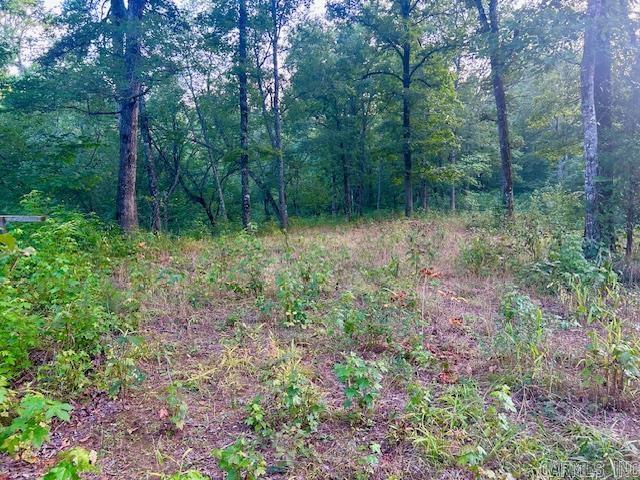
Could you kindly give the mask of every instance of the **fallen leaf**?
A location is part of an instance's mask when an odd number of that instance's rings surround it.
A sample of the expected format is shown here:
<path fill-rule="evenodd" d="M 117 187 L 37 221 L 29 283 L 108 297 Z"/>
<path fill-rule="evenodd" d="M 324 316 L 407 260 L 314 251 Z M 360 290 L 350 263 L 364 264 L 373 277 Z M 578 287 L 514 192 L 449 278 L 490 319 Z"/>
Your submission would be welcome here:
<path fill-rule="evenodd" d="M 462 327 L 463 323 L 463 321 L 462 317 L 458 316 L 456 317 L 452 317 L 448 319 L 449 322 L 452 326 L 457 328 Z"/>
<path fill-rule="evenodd" d="M 439 383 L 446 384 L 454 384 L 456 383 L 458 379 L 456 374 L 451 372 L 446 371 L 443 371 L 438 375 L 438 379 Z"/>

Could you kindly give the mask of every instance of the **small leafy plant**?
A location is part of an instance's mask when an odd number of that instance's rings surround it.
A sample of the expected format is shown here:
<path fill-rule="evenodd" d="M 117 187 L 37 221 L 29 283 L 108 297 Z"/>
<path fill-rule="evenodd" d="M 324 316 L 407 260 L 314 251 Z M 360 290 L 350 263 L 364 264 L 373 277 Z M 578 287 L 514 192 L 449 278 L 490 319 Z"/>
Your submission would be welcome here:
<path fill-rule="evenodd" d="M 239 438 L 233 443 L 222 449 L 214 449 L 211 454 L 218 460 L 219 466 L 226 474 L 227 480 L 255 480 L 266 474 L 266 463 L 264 458 L 246 438 Z"/>
<path fill-rule="evenodd" d="M 617 401 L 629 384 L 633 381 L 640 380 L 640 344 L 638 340 L 626 337 L 623 333 L 621 322 L 617 319 L 605 326 L 605 334 L 601 335 L 594 331 L 590 333 L 591 341 L 588 347 L 586 357 L 583 361 L 583 377 L 597 386 L 604 388 L 607 396 L 606 401 Z"/>
<path fill-rule="evenodd" d="M 117 341 L 107 352 L 105 365 L 100 377 L 100 382 L 111 398 L 116 398 L 127 391 L 132 387 L 138 385 L 144 381 L 145 377 L 144 373 L 137 367 L 136 361 L 143 356 L 142 340 L 139 336 L 120 336 Z"/>
<path fill-rule="evenodd" d="M 57 354 L 54 360 L 51 364 L 44 365 L 38 372 L 39 382 L 47 387 L 54 392 L 64 393 L 72 395 L 80 393 L 91 383 L 87 375 L 92 367 L 90 356 L 85 351 L 63 350 Z"/>
<path fill-rule="evenodd" d="M 170 420 L 177 430 L 183 430 L 188 413 L 188 405 L 182 392 L 182 384 L 178 382 L 173 382 L 166 388 L 166 401 L 168 408 L 168 414 Z"/>
<path fill-rule="evenodd" d="M 277 276 L 276 280 L 278 296 L 284 313 L 284 326 L 300 326 L 305 327 L 310 323 L 306 310 L 311 306 L 304 295 L 304 286 L 291 274 L 284 273 Z"/>
<path fill-rule="evenodd" d="M 504 358 L 513 358 L 517 368 L 522 368 L 525 363 L 531 362 L 535 363 L 540 361 L 543 356 L 541 346 L 546 334 L 546 326 L 547 320 L 541 308 L 536 305 L 528 296 L 515 292 L 510 292 L 503 297 L 500 308 L 501 314 L 497 322 L 497 332 L 494 342 L 494 346 L 499 355 Z"/>
<path fill-rule="evenodd" d="M 80 446 L 69 450 L 61 454 L 58 463 L 45 474 L 42 480 L 81 480 L 80 474 L 85 473 L 94 473 L 98 472 L 96 465 L 97 455 L 95 451 L 88 451 Z"/>
<path fill-rule="evenodd" d="M 0 449 L 12 455 L 22 452 L 28 452 L 33 448 L 40 448 L 50 437 L 51 422 L 55 417 L 65 422 L 70 420 L 71 405 L 53 400 L 35 392 L 24 396 L 15 410 L 15 416 L 9 425 L 5 427 L 0 427 Z"/>
<path fill-rule="evenodd" d="M 386 367 L 382 362 L 376 361 L 366 361 L 351 351 L 346 357 L 344 363 L 339 363 L 334 366 L 334 370 L 339 381 L 345 385 L 345 397 L 344 406 L 348 408 L 355 403 L 360 408 L 366 411 L 370 411 L 373 407 L 380 393 L 382 385 L 383 374 L 387 371 Z"/>
<path fill-rule="evenodd" d="M 501 246 L 496 242 L 485 237 L 476 237 L 467 245 L 462 248 L 460 252 L 459 262 L 465 269 L 479 276 L 487 276 L 500 269 L 503 260 L 503 256 L 501 250 Z"/>

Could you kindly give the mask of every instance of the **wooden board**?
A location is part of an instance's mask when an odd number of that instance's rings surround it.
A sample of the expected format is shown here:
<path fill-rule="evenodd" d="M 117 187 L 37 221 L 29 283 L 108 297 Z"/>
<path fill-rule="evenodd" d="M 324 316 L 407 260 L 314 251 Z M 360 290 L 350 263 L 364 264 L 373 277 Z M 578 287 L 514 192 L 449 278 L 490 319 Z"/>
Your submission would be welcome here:
<path fill-rule="evenodd" d="M 0 215 L 0 223 L 23 222 L 21 223 L 41 222 L 45 221 L 47 217 L 45 216 L 36 216 L 14 215 Z"/>
<path fill-rule="evenodd" d="M 37 216 L 15 215 L 0 215 L 0 233 L 5 232 L 7 223 L 17 222 L 24 223 L 42 222 L 46 220 L 47 216 Z"/>

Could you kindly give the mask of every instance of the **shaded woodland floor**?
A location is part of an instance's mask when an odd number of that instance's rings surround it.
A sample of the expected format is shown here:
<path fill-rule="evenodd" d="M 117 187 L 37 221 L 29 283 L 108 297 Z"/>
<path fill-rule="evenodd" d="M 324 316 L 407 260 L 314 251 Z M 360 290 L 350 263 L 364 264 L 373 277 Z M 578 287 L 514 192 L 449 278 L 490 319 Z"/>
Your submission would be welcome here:
<path fill-rule="evenodd" d="M 224 476 L 211 452 L 244 437 L 256 440 L 255 449 L 266 457 L 268 478 L 326 479 L 523 478 L 550 478 L 544 462 L 638 461 L 635 442 L 640 438 L 639 402 L 631 383 L 614 402 L 583 378 L 589 331 L 602 329 L 572 320 L 572 298 L 540 291 L 512 272 L 504 258 L 495 271 L 474 273 L 461 260 L 461 251 L 477 239 L 490 242 L 487 231 L 476 231 L 462 218 L 429 218 L 411 221 L 401 220 L 336 227 L 316 227 L 297 230 L 286 238 L 280 233 L 259 237 L 232 236 L 209 240 L 164 240 L 152 245 L 139 245 L 138 254 L 121 266 L 113 280 L 119 288 L 133 290 L 141 303 L 140 335 L 144 340 L 132 354 L 145 379 L 138 385 L 129 385 L 116 400 L 95 391 L 76 400 L 71 423 L 57 425 L 37 464 L 1 459 L 2 479 L 37 478 L 57 451 L 73 444 L 96 450 L 101 473 L 96 478 L 127 480 L 157 478 L 192 469 L 216 479 Z M 301 434 L 290 429 L 272 401 L 272 370 L 284 362 L 292 362 L 316 388 L 324 407 L 316 429 Z M 516 286 L 521 294 L 530 296 L 548 319 L 535 355 L 501 351 L 495 343 L 501 302 Z M 380 360 L 386 367 L 379 396 L 368 413 L 344 407 L 344 388 L 333 368 L 351 351 L 366 360 Z M 271 434 L 260 437 L 246 424 L 247 406 L 259 394 L 273 420 Z M 640 308 L 636 292 L 625 290 L 618 311 L 629 331 L 636 329 Z M 179 402 L 189 408 L 180 429 L 171 421 L 172 407 L 166 399 L 169 385 L 177 385 Z M 300 325 L 284 325 L 290 291 L 304 300 L 293 305 L 305 312 Z M 420 415 L 407 407 L 416 386 L 427 388 L 430 396 Z M 498 414 L 494 394 L 508 384 L 515 408 Z M 352 329 L 343 327 L 352 312 L 364 312 Z M 284 277 L 293 284 L 282 287 Z"/>

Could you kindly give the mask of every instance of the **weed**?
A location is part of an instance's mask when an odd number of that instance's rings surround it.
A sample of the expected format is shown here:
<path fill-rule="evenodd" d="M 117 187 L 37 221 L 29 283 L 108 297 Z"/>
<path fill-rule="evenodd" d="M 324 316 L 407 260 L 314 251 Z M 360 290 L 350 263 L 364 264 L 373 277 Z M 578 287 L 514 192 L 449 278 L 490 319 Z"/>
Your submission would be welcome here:
<path fill-rule="evenodd" d="M 303 284 L 296 279 L 293 275 L 286 273 L 282 273 L 277 276 L 276 281 L 278 292 L 278 297 L 284 313 L 284 322 L 285 326 L 300 326 L 304 328 L 308 326 L 310 322 L 306 311 L 311 305 L 305 296 Z"/>
<path fill-rule="evenodd" d="M 199 472 L 195 470 L 188 470 L 188 471 L 176 473 L 169 476 L 163 476 L 163 480 L 209 480 L 209 477 L 204 475 Z"/>
<path fill-rule="evenodd" d="M 250 401 L 246 408 L 247 416 L 245 422 L 252 430 L 261 435 L 268 436 L 271 432 L 271 428 L 267 422 L 267 414 L 262 404 L 262 397 L 257 396 Z"/>
<path fill-rule="evenodd" d="M 291 348 L 278 357 L 268 373 L 269 383 L 268 395 L 255 397 L 247 406 L 248 415 L 245 422 L 257 432 L 265 436 L 273 435 L 276 426 L 280 429 L 296 430 L 304 436 L 316 430 L 319 423 L 320 417 L 325 408 L 322 402 L 320 392 L 310 379 L 309 374 L 302 366 L 295 350 Z"/>
<path fill-rule="evenodd" d="M 61 454 L 58 463 L 44 475 L 43 480 L 81 480 L 80 474 L 85 473 L 97 473 L 96 461 L 97 455 L 95 451 L 88 451 L 80 447 L 75 447 Z"/>
<path fill-rule="evenodd" d="M 216 449 L 212 451 L 212 455 L 217 459 L 220 467 L 226 474 L 227 480 L 254 480 L 266 474 L 266 463 L 263 456 L 257 452 L 251 442 L 244 438 L 239 438 L 233 443 L 222 449 Z"/>
<path fill-rule="evenodd" d="M 179 382 L 171 382 L 166 389 L 166 402 L 168 409 L 169 418 L 176 429 L 183 430 L 188 413 L 188 405 L 182 392 L 182 384 Z"/>
<path fill-rule="evenodd" d="M 345 359 L 345 363 L 339 363 L 334 366 L 334 370 L 338 378 L 346 387 L 344 392 L 345 396 L 344 406 L 348 408 L 352 406 L 355 402 L 359 408 L 367 412 L 372 410 L 379 395 L 382 387 L 381 381 L 386 370 L 386 366 L 382 362 L 376 361 L 366 361 L 352 352 Z"/>
<path fill-rule="evenodd" d="M 320 416 L 324 409 L 317 387 L 311 382 L 298 363 L 294 361 L 288 361 L 275 367 L 271 384 L 272 391 L 279 421 L 296 427 L 304 432 L 312 432 L 316 430 L 318 425 Z"/>
<path fill-rule="evenodd" d="M 144 355 L 144 351 L 142 347 L 142 338 L 129 335 L 118 337 L 118 341 L 107 352 L 104 370 L 101 372 L 99 382 L 102 386 L 112 398 L 116 398 L 121 394 L 126 392 L 132 387 L 140 384 L 145 378 L 145 374 L 136 366 L 136 361 Z"/>
<path fill-rule="evenodd" d="M 501 269 L 502 262 L 504 257 L 501 246 L 495 241 L 489 238 L 483 237 L 477 237 L 472 239 L 468 246 L 461 247 L 459 260 L 460 264 L 467 270 L 479 276 L 487 276 Z"/>
<path fill-rule="evenodd" d="M 87 373 L 93 367 L 89 356 L 85 351 L 64 350 L 55 355 L 54 363 L 43 365 L 39 370 L 38 375 L 39 383 L 47 387 L 51 392 L 64 393 L 68 395 L 73 395 L 82 392 L 90 383 Z"/>
<path fill-rule="evenodd" d="M 55 417 L 65 422 L 70 420 L 71 405 L 53 400 L 36 393 L 30 393 L 23 396 L 15 410 L 15 416 L 7 427 L 0 427 L 0 449 L 14 455 L 21 452 L 28 455 L 32 448 L 38 448 L 49 439 L 51 422 Z"/>
<path fill-rule="evenodd" d="M 582 361 L 583 367 L 583 376 L 588 382 L 605 389 L 606 395 L 605 401 L 618 401 L 627 386 L 633 381 L 640 379 L 640 342 L 635 339 L 630 339 L 623 334 L 621 322 L 616 319 L 605 326 L 605 335 L 601 335 L 594 331 L 590 333 L 591 341 L 587 349 L 586 358 Z"/>
<path fill-rule="evenodd" d="M 541 308 L 534 304 L 529 297 L 515 292 L 510 292 L 503 297 L 501 304 L 501 315 L 498 321 L 498 331 L 494 340 L 494 348 L 502 358 L 512 358 L 515 366 L 520 369 L 527 365 L 531 364 L 535 366 L 540 363 L 544 355 L 541 349 L 542 342 L 546 334 L 546 319 Z"/>

